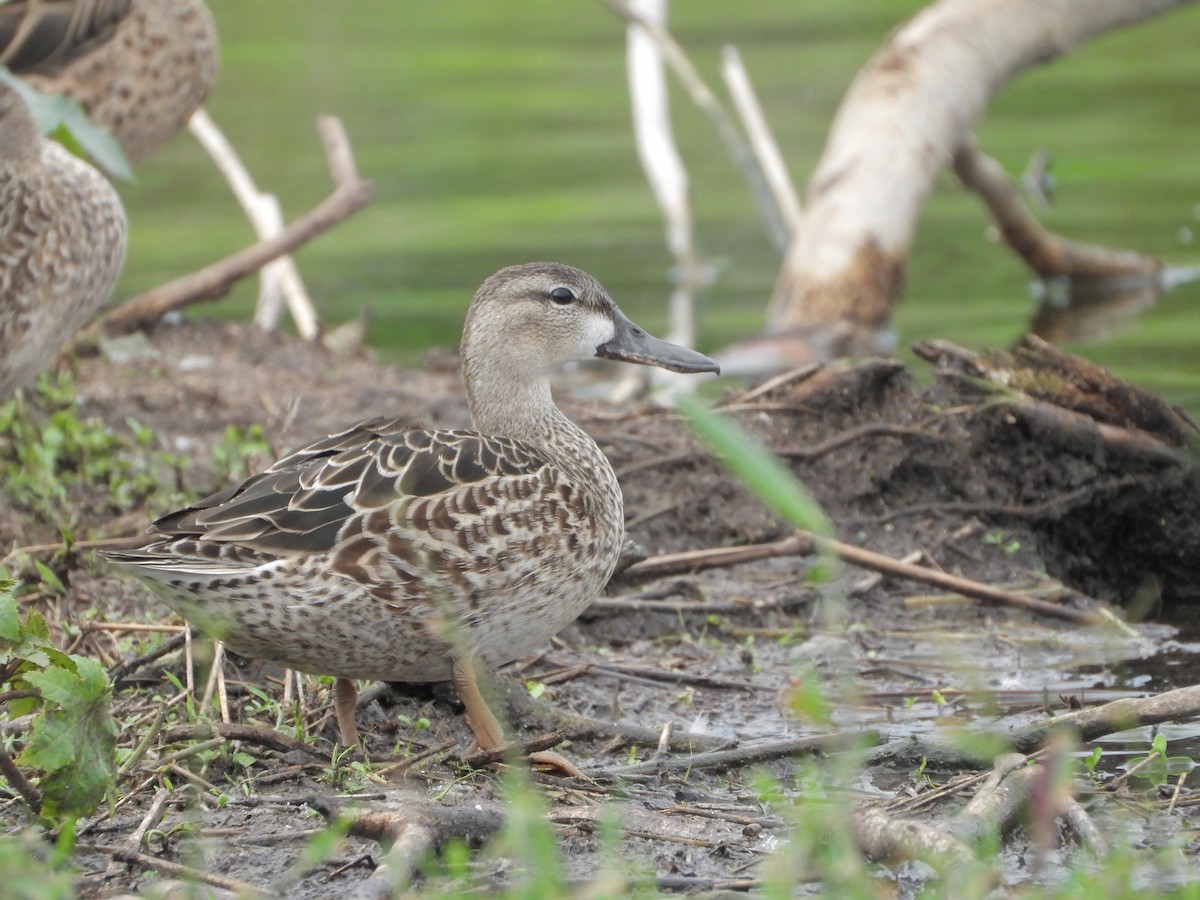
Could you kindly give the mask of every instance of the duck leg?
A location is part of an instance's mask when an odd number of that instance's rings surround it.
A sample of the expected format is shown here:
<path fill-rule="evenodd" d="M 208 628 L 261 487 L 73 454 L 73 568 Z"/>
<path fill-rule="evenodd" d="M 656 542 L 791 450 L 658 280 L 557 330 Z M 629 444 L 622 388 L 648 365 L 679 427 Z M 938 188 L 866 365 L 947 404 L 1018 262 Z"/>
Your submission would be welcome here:
<path fill-rule="evenodd" d="M 479 689 L 477 674 L 473 663 L 468 657 L 454 660 L 453 673 L 453 683 L 466 708 L 466 720 L 475 735 L 475 743 L 479 749 L 490 751 L 502 749 L 506 743 L 502 726 L 488 705 Z M 570 777 L 586 777 L 575 765 L 554 751 L 543 751 L 529 754 L 528 759 L 531 764 L 556 770 Z"/>
<path fill-rule="evenodd" d="M 346 678 L 336 677 L 333 689 L 335 714 L 339 729 L 341 743 L 345 747 L 351 747 L 359 742 L 355 716 L 357 692 L 353 680 Z"/>

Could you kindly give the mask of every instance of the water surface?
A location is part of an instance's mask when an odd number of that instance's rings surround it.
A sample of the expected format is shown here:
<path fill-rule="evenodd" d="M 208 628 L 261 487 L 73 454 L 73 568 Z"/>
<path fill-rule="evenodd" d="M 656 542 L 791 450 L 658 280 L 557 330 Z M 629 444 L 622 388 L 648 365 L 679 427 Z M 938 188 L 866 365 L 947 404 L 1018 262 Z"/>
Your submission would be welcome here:
<path fill-rule="evenodd" d="M 592 270 L 630 313 L 653 329 L 664 325 L 669 262 L 661 220 L 637 162 L 629 124 L 621 23 L 593 0 L 433 3 L 362 1 L 350 5 L 298 0 L 286 4 L 211 0 L 223 41 L 223 75 L 209 107 L 264 187 L 278 193 L 288 216 L 297 216 L 329 191 L 328 175 L 311 121 L 322 112 L 341 116 L 353 140 L 360 168 L 377 185 L 375 204 L 298 254 L 299 264 L 324 318 L 334 323 L 373 309 L 371 341 L 392 356 L 414 358 L 427 346 L 453 346 L 470 293 L 482 277 L 504 264 L 538 258 L 560 259 Z M 1058 201 L 1045 223 L 1071 238 L 1128 247 L 1184 265 L 1200 257 L 1190 235 L 1200 231 L 1200 89 L 1200 9 L 1192 8 L 1099 40 L 1018 79 L 995 101 L 979 131 L 984 147 L 1016 174 L 1039 146 L 1053 151 Z M 907 0 L 772 0 L 740 7 L 696 0 L 674 4 L 673 29 L 715 89 L 721 45 L 739 46 L 798 182 L 810 174 L 832 115 L 850 79 L 891 28 L 922 4 Z M 1022 332 L 1033 310 L 1024 266 L 986 238 L 987 219 L 979 203 L 946 176 L 926 209 L 913 255 L 906 299 L 895 314 L 902 346 L 914 338 L 943 337 L 976 348 L 1007 344 Z M 677 91 L 673 118 L 692 179 L 699 245 L 721 273 L 702 304 L 701 344 L 708 349 L 758 328 L 779 265 L 747 191 L 706 119 Z M 185 134 L 141 168 L 137 185 L 123 188 L 132 221 L 131 254 L 120 292 L 128 296 L 250 242 L 250 229 L 196 144 Z M 1121 335 L 1070 346 L 1200 413 L 1200 287 L 1177 290 Z M 247 316 L 256 288 L 244 284 L 210 311 Z"/>

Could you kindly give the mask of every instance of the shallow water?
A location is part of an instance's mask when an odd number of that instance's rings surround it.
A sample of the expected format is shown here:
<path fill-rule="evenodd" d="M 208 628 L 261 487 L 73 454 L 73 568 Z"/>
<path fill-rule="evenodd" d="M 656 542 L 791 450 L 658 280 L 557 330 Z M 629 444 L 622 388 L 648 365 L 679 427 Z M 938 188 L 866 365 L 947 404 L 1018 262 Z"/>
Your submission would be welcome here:
<path fill-rule="evenodd" d="M 370 340 L 390 354 L 413 357 L 428 346 L 453 346 L 470 292 L 483 276 L 505 263 L 555 257 L 593 270 L 631 314 L 653 329 L 663 327 L 669 265 L 660 218 L 637 163 L 628 121 L 622 27 L 600 3 L 402 4 L 365 0 L 350 6 L 294 0 L 283 17 L 276 5 L 212 0 L 223 42 L 223 76 L 209 107 L 265 188 L 280 194 L 287 216 L 298 215 L 328 192 L 328 176 L 311 120 L 320 112 L 342 116 L 354 142 L 360 168 L 377 185 L 374 205 L 300 253 L 298 262 L 324 317 L 336 323 L 372 309 Z M 1016 174 L 1038 147 L 1053 152 L 1058 203 L 1044 218 L 1048 225 L 1073 238 L 1134 248 L 1182 265 L 1197 259 L 1192 233 L 1200 232 L 1200 163 L 1195 144 L 1200 10 L 1193 8 L 1094 42 L 1061 62 L 1024 75 L 997 99 L 979 130 L 984 147 Z M 800 5 L 772 0 L 731 13 L 724 3 L 676 3 L 674 31 L 716 90 L 720 46 L 739 46 L 798 182 L 810 174 L 831 117 L 850 78 L 891 28 L 921 4 L 908 0 L 815 0 Z M 925 211 L 912 262 L 906 300 L 895 314 L 902 345 L 918 337 L 942 337 L 974 347 L 1006 344 L 1021 332 L 1034 309 L 1023 267 L 986 238 L 987 221 L 978 203 L 945 177 Z M 678 91 L 674 98 L 679 143 L 691 174 L 699 245 L 720 272 L 701 309 L 701 342 L 707 349 L 757 329 L 779 265 L 746 190 L 707 122 Z M 138 184 L 123 189 L 132 220 L 131 255 L 120 292 L 127 296 L 248 243 L 250 231 L 194 141 L 183 135 L 140 170 Z M 1119 336 L 1071 346 L 1200 413 L 1200 287 L 1181 288 Z M 223 315 L 246 315 L 256 289 L 245 284 L 215 307 Z"/>

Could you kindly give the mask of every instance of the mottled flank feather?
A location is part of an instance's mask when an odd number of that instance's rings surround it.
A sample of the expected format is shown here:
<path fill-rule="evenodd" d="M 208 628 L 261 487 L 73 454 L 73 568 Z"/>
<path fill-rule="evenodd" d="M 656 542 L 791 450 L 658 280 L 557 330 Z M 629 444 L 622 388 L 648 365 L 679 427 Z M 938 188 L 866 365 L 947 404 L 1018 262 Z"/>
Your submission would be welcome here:
<path fill-rule="evenodd" d="M 10 85 L 0 81 L 0 400 L 32 379 L 110 296 L 124 261 L 127 226 L 122 204 L 115 190 L 101 174 L 56 143 L 41 136 L 24 101 Z"/>
<path fill-rule="evenodd" d="M 483 283 L 468 314 L 462 349 L 468 396 L 477 431 L 415 430 L 396 420 L 372 419 L 300 449 L 243 483 L 160 519 L 151 527 L 152 541 L 136 551 L 105 554 L 114 562 L 134 568 L 171 606 L 242 654 L 276 661 L 301 671 L 414 683 L 456 677 L 481 746 L 496 745 L 499 730 L 463 667 L 464 658 L 494 667 L 529 653 L 578 616 L 602 589 L 614 570 L 623 541 L 623 502 L 613 470 L 595 442 L 557 410 L 549 390 L 548 371 L 565 361 L 604 354 L 693 372 L 716 369 L 705 356 L 653 339 L 628 321 L 593 278 L 558 264 L 533 264 L 504 270 Z M 352 721 L 339 717 L 346 741 L 354 737 Z"/>

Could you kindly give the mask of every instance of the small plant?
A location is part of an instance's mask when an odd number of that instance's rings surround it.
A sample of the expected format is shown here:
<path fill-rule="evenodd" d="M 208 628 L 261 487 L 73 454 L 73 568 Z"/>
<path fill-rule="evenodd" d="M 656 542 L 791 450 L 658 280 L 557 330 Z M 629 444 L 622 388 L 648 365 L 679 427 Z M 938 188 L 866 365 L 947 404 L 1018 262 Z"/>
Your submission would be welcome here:
<path fill-rule="evenodd" d="M 51 643 L 46 623 L 38 613 L 30 611 L 23 622 L 18 612 L 13 581 L 0 571 L 0 685 L 14 693 L 8 704 L 8 714 L 15 717 L 32 713 L 34 717 L 24 749 L 15 761 L 8 757 L 5 775 L 34 811 L 51 818 L 68 818 L 90 813 L 112 792 L 115 783 L 117 726 L 110 713 L 111 687 L 101 665 L 86 657 L 64 653 Z M 36 786 L 28 780 L 22 767 L 39 773 Z"/>
<path fill-rule="evenodd" d="M 76 520 L 78 500 L 85 491 L 101 492 L 114 513 L 142 506 L 175 506 L 186 499 L 178 484 L 182 460 L 159 449 L 160 442 L 152 430 L 130 419 L 128 434 L 115 432 L 97 418 L 80 418 L 73 379 L 69 372 L 44 372 L 35 387 L 21 391 L 0 406 L 0 483 L 4 484 L 7 499 L 68 532 Z"/>

